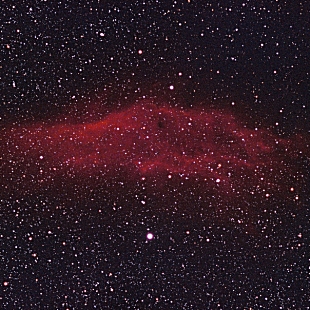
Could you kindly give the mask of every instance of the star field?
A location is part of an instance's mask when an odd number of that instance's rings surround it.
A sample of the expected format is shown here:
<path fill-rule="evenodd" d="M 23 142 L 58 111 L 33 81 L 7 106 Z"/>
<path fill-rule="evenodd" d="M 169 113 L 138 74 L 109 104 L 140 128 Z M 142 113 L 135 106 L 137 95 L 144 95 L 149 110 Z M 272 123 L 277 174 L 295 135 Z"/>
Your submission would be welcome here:
<path fill-rule="evenodd" d="M 309 309 L 309 156 L 310 133 L 309 120 L 309 3 L 305 1 L 197 1 L 193 0 L 97 1 L 4 1 L 0 8 L 0 89 L 0 231 L 1 253 L 0 302 L 3 309 Z"/>

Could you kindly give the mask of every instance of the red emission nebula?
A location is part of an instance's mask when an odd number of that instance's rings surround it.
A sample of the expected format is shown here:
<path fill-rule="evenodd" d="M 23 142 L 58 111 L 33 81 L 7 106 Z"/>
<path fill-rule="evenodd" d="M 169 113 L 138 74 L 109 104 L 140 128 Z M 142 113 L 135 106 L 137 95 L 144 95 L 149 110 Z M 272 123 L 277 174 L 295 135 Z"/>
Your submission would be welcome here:
<path fill-rule="evenodd" d="M 190 208 L 196 204 L 207 211 L 212 205 L 218 213 L 217 217 L 231 217 L 234 209 L 250 217 L 273 202 L 284 202 L 294 207 L 302 204 L 306 169 L 301 159 L 309 156 L 305 137 L 281 138 L 266 129 L 249 129 L 229 112 L 213 110 L 176 108 L 166 105 L 157 105 L 151 102 L 141 102 L 124 109 L 108 113 L 100 119 L 92 122 L 68 123 L 57 121 L 53 123 L 38 123 L 6 127 L 2 134 L 1 182 L 0 192 L 3 199 L 18 199 L 32 195 L 46 195 L 62 201 L 102 199 L 111 202 L 135 204 L 142 209 L 155 202 L 169 211 L 169 208 Z"/>

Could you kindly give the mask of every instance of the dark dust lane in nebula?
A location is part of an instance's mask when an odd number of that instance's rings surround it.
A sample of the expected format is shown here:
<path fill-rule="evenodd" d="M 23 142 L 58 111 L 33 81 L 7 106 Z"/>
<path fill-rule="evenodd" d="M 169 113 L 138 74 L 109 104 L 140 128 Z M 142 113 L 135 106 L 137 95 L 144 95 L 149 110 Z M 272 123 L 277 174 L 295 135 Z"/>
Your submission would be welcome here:
<path fill-rule="evenodd" d="M 234 116 L 228 111 L 197 108 L 190 109 L 178 108 L 142 99 L 139 103 L 104 115 L 100 120 L 75 123 L 60 121 L 13 126 L 5 130 L 2 147 L 4 151 L 1 168 L 1 189 L 6 198 L 36 195 L 44 195 L 48 197 L 58 197 L 61 202 L 80 200 L 86 203 L 99 198 L 110 202 L 125 203 L 129 205 L 136 204 L 142 209 L 149 203 L 154 204 L 154 213 L 164 205 L 164 211 L 191 209 L 189 206 L 200 206 L 205 216 L 215 215 L 221 221 L 253 222 L 256 216 L 275 201 L 282 202 L 292 208 L 301 207 L 305 198 L 300 193 L 304 192 L 306 170 L 303 160 L 307 156 L 306 138 L 299 135 L 289 138 L 281 138 L 269 130 L 260 128 L 250 129 L 245 126 L 243 120 Z M 191 213 L 197 212 L 197 208 L 193 207 Z"/>

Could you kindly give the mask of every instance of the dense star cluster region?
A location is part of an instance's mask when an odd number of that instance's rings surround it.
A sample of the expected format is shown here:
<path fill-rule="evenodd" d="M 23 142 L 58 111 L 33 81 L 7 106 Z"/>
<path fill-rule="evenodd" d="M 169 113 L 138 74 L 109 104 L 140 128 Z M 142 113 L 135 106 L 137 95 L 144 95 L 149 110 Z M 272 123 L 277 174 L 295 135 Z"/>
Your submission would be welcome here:
<path fill-rule="evenodd" d="M 310 1 L 198 0 L 140 0 L 128 1 L 19 0 L 0 4 L 0 256 L 0 307 L 4 309 L 245 309 L 309 309 L 310 134 L 309 93 Z"/>

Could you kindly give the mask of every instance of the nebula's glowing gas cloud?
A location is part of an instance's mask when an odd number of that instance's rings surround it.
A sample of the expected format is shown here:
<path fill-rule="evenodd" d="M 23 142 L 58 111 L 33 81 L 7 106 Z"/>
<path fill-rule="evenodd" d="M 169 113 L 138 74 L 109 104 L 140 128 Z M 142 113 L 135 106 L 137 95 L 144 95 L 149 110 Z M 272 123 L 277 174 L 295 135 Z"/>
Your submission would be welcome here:
<path fill-rule="evenodd" d="M 30 125 L 6 128 L 3 134 L 1 168 L 1 194 L 3 198 L 12 198 L 36 193 L 61 196 L 66 200 L 76 196 L 101 195 L 107 198 L 123 200 L 135 200 L 138 194 L 146 198 L 141 207 L 150 199 L 165 201 L 166 207 L 191 203 L 209 204 L 213 201 L 228 206 L 244 208 L 251 214 L 251 205 L 255 208 L 263 202 L 285 200 L 296 204 L 302 200 L 302 191 L 305 184 L 305 165 L 303 161 L 307 152 L 307 145 L 299 142 L 298 138 L 284 140 L 267 130 L 247 128 L 229 113 L 199 109 L 184 109 L 144 102 L 141 102 L 128 108 L 110 113 L 100 120 L 85 123 L 73 124 L 61 122 L 49 124 L 38 123 Z"/>

